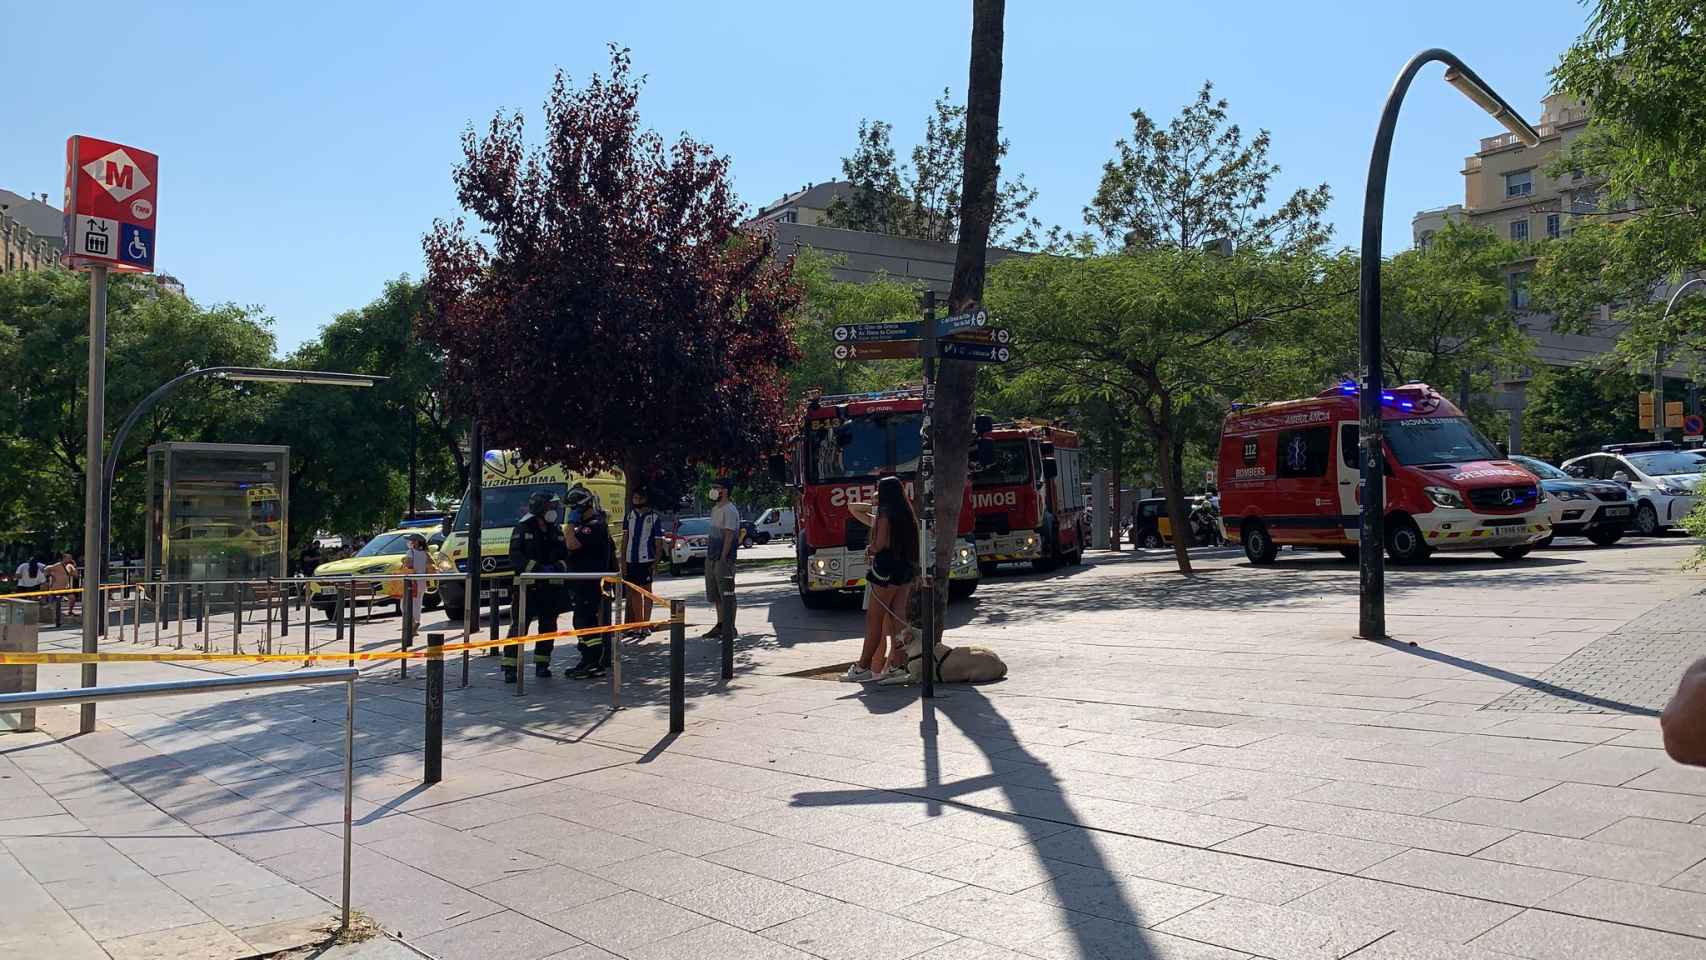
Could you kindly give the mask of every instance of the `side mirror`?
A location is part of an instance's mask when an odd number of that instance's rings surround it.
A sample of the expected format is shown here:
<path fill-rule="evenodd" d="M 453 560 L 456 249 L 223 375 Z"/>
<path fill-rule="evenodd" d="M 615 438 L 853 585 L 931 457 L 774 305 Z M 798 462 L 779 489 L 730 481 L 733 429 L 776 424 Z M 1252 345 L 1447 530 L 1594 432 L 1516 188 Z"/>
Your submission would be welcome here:
<path fill-rule="evenodd" d="M 1629 485 L 1632 481 L 1631 476 L 1626 472 L 1621 470 L 1614 473 L 1612 477 L 1612 481 L 1625 485 Z"/>
<path fill-rule="evenodd" d="M 993 465 L 996 458 L 994 441 L 986 437 L 980 437 L 976 442 L 974 450 L 974 459 L 978 468 L 986 468 Z"/>
<path fill-rule="evenodd" d="M 988 415 L 976 415 L 974 423 L 974 432 L 980 436 L 990 433 L 994 427 L 994 422 L 992 417 Z"/>
<path fill-rule="evenodd" d="M 1057 478 L 1059 473 L 1058 460 L 1052 456 L 1043 459 L 1042 464 L 1044 477 L 1051 480 Z"/>
<path fill-rule="evenodd" d="M 1051 442 L 1044 442 L 1040 444 L 1041 455 L 1046 459 L 1055 457 L 1055 445 Z"/>
<path fill-rule="evenodd" d="M 778 484 L 787 484 L 789 479 L 786 458 L 780 454 L 772 454 L 768 459 L 768 466 L 771 479 Z"/>

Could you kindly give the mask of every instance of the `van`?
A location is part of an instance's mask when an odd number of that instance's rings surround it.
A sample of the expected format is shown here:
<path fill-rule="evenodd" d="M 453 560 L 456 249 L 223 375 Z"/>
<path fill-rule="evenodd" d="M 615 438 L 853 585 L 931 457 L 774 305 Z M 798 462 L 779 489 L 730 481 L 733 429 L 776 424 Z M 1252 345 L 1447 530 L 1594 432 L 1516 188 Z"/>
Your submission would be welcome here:
<path fill-rule="evenodd" d="M 782 538 L 793 538 L 796 534 L 796 522 L 793 508 L 773 507 L 764 511 L 754 523 L 753 539 L 760 544 L 768 543 L 771 539 Z"/>
<path fill-rule="evenodd" d="M 1385 548 L 1395 563 L 1419 562 L 1436 550 L 1490 550 L 1504 559 L 1517 560 L 1551 532 L 1538 479 L 1502 455 L 1448 400 L 1426 384 L 1413 383 L 1383 391 L 1381 400 L 1386 474 Z M 1240 541 L 1251 563 L 1271 564 L 1280 545 L 1340 550 L 1347 558 L 1356 556 L 1360 521 L 1359 402 L 1357 386 L 1346 383 L 1308 399 L 1265 404 L 1234 410 L 1224 421 L 1217 468 L 1224 531 L 1229 541 Z"/>

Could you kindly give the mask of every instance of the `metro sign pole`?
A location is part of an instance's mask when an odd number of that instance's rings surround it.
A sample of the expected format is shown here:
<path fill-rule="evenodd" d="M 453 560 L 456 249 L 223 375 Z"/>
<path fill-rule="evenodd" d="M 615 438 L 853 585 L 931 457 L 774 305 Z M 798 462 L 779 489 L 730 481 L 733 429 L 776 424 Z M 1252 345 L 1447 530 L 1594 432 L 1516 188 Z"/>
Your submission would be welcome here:
<path fill-rule="evenodd" d="M 89 270 L 90 302 L 84 532 L 82 652 L 98 653 L 98 637 L 106 617 L 100 588 L 105 573 L 102 540 L 102 494 L 104 426 L 107 283 L 109 269 L 150 273 L 154 268 L 158 157 L 147 151 L 89 137 L 73 136 L 67 142 L 62 264 L 68 268 Z M 81 705 L 80 733 L 94 732 L 95 704 Z M 97 685 L 97 665 L 88 662 L 81 667 L 81 685 L 86 688 Z"/>

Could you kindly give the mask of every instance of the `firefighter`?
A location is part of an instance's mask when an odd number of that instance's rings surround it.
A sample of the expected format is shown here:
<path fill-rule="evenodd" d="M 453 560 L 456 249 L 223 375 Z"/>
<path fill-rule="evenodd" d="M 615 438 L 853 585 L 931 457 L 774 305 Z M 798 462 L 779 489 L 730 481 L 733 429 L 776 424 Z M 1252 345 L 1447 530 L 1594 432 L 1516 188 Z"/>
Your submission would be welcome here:
<path fill-rule="evenodd" d="M 564 572 L 567 568 L 568 552 L 559 522 L 561 504 L 547 491 L 536 491 L 529 498 L 527 515 L 512 528 L 509 555 L 516 573 Z M 534 581 L 527 586 L 526 623 L 513 614 L 509 637 L 517 637 L 526 633 L 530 624 L 537 621 L 540 634 L 558 630 L 558 618 L 563 607 L 564 585 Z M 550 639 L 535 641 L 533 652 L 535 676 L 550 677 L 550 658 L 555 642 Z M 515 683 L 520 643 L 504 646 L 501 660 L 505 683 Z M 515 613 L 519 613 L 519 593 L 522 584 L 518 581 L 514 592 L 517 598 Z"/>
<path fill-rule="evenodd" d="M 568 513 L 564 533 L 568 554 L 568 569 L 577 572 L 614 572 L 616 559 L 606 515 L 591 492 L 577 485 L 569 491 L 565 501 Z M 599 579 L 587 579 L 571 583 L 572 625 L 578 630 L 602 625 L 603 593 Z M 576 679 L 595 679 L 604 675 L 610 663 L 610 645 L 605 634 L 593 634 L 576 638 L 580 661 L 576 666 L 565 671 L 565 677 Z"/>

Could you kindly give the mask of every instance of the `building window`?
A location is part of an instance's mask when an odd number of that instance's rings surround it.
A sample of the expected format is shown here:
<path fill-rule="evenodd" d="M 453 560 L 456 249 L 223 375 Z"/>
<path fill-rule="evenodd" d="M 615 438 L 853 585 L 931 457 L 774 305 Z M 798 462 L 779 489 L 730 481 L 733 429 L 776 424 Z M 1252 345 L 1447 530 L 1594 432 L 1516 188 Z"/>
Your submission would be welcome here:
<path fill-rule="evenodd" d="M 1548 238 L 1555 239 L 1559 238 L 1561 234 L 1561 214 L 1553 213 L 1547 215 L 1545 221 L 1546 235 Z"/>
<path fill-rule="evenodd" d="M 1529 307 L 1528 272 L 1512 272 L 1509 277 L 1510 295 L 1511 308 L 1521 310 Z"/>
<path fill-rule="evenodd" d="M 1571 212 L 1575 213 L 1592 212 L 1596 211 L 1598 206 L 1598 199 L 1597 192 L 1592 186 L 1571 191 Z"/>
<path fill-rule="evenodd" d="M 792 210 L 787 210 L 780 218 L 782 222 L 789 223 L 794 223 L 798 222 L 798 215 L 796 211 Z"/>
<path fill-rule="evenodd" d="M 1533 194 L 1533 178 L 1531 170 L 1505 174 L 1506 198 L 1525 197 Z"/>
<path fill-rule="evenodd" d="M 1527 218 L 1512 220 L 1509 225 L 1509 233 L 1511 241 L 1520 242 L 1526 242 L 1529 238 L 1529 224 Z"/>

